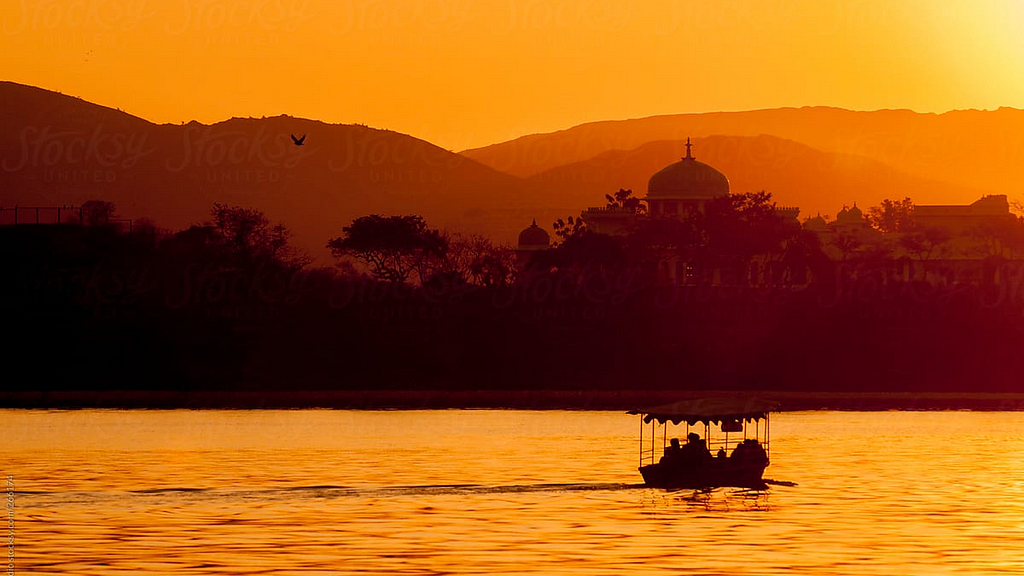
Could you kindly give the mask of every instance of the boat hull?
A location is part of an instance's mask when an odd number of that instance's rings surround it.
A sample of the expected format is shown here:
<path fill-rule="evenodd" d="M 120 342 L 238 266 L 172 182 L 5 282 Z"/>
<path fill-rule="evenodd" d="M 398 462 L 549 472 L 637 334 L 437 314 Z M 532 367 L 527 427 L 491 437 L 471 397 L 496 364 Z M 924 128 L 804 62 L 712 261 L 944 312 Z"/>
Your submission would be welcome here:
<path fill-rule="evenodd" d="M 639 469 L 647 486 L 662 488 L 699 488 L 722 487 L 741 487 L 757 489 L 763 489 L 767 487 L 762 477 L 768 463 L 750 462 L 735 462 L 728 460 L 713 459 L 705 462 L 683 464 L 662 462 L 639 467 Z"/>

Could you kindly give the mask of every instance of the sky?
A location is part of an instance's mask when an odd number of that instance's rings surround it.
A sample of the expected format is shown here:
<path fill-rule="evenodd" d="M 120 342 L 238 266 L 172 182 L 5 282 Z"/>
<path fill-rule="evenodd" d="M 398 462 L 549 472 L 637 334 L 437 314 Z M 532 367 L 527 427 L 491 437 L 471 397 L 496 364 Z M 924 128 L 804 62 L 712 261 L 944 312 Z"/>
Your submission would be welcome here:
<path fill-rule="evenodd" d="M 193 120 L 210 123 L 236 116 L 290 115 L 342 123 L 360 123 L 410 134 L 455 151 L 530 134 L 563 129 L 583 122 L 677 113 L 819 105 L 865 110 L 907 108 L 922 112 L 1024 106 L 1024 0 L 644 0 L 636 3 L 620 0 L 3 0 L 0 4 L 0 78 L 55 90 L 162 123 Z"/>

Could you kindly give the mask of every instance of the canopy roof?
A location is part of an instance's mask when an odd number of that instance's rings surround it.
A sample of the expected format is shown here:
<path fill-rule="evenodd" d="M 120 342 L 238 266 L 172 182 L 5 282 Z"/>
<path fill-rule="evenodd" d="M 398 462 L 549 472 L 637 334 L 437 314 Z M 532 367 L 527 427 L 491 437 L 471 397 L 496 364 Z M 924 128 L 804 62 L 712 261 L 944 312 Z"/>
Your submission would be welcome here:
<path fill-rule="evenodd" d="M 645 423 L 655 420 L 661 423 L 668 421 L 678 424 L 684 421 L 691 425 L 698 423 L 718 423 L 722 421 L 733 421 L 737 420 L 754 421 L 767 417 L 767 413 L 778 408 L 778 402 L 757 398 L 709 397 L 686 400 L 650 408 L 630 410 L 630 414 L 643 414 Z"/>

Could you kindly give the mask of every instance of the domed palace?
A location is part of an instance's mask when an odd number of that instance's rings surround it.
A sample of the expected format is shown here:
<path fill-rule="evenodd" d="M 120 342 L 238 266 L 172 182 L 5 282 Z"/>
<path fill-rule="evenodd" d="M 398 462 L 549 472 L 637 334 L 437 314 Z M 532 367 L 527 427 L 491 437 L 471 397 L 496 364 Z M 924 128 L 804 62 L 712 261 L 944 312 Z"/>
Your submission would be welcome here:
<path fill-rule="evenodd" d="M 698 161 L 692 152 L 692 145 L 688 137 L 686 143 L 686 157 L 660 170 L 649 178 L 647 194 L 643 199 L 647 204 L 649 215 L 655 217 L 675 217 L 681 219 L 696 211 L 703 211 L 707 202 L 730 195 L 730 183 L 725 175 L 710 165 Z M 582 216 L 589 229 L 596 232 L 613 235 L 626 233 L 637 216 L 634 210 L 611 206 L 589 208 L 583 212 Z M 775 211 L 781 216 L 796 223 L 800 208 L 776 206 Z"/>
<path fill-rule="evenodd" d="M 648 193 L 645 199 L 648 204 L 650 214 L 654 216 L 683 216 L 690 212 L 703 210 L 705 204 L 711 200 L 729 195 L 730 191 L 729 181 L 726 176 L 711 166 L 696 160 L 691 151 L 691 144 L 688 137 L 686 144 L 686 156 L 679 161 L 664 168 L 650 177 L 648 184 Z"/>
<path fill-rule="evenodd" d="M 647 215 L 656 218 L 685 218 L 690 214 L 703 211 L 709 202 L 730 195 L 730 183 L 725 175 L 713 167 L 697 160 L 693 154 L 691 141 L 687 137 L 685 157 L 653 174 L 648 181 L 647 195 L 643 199 L 647 204 Z M 641 217 L 634 210 L 615 206 L 599 208 L 590 208 L 583 212 L 582 217 L 590 230 L 600 233 L 614 235 L 627 233 L 634 222 Z M 659 282 L 674 284 L 685 284 L 695 281 L 694 264 L 677 257 L 662 257 L 657 263 L 657 278 Z M 798 226 L 799 208 L 775 206 L 776 213 Z M 753 278 L 762 278 L 770 272 L 763 268 L 771 263 L 754 262 L 749 274 Z M 722 283 L 722 270 L 705 271 L 714 283 Z"/>

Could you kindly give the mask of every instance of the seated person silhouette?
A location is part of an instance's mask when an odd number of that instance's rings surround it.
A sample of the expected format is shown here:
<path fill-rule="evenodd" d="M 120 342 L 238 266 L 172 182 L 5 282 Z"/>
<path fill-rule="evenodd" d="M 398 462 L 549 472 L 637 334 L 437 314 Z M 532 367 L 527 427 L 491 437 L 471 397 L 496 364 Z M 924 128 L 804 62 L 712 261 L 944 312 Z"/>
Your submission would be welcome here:
<path fill-rule="evenodd" d="M 712 456 L 708 448 L 705 440 L 698 437 L 696 444 L 696 451 L 699 459 L 703 461 L 710 460 Z"/>
<path fill-rule="evenodd" d="M 696 433 L 690 433 L 687 437 L 687 445 L 683 448 L 683 452 L 687 461 L 696 463 L 710 459 L 711 455 L 704 440 Z"/>
<path fill-rule="evenodd" d="M 766 453 L 756 439 L 746 439 L 735 448 L 731 457 L 738 460 L 756 463 L 766 463 L 768 459 Z"/>
<path fill-rule="evenodd" d="M 670 442 L 670 446 L 664 449 L 664 454 L 659 462 L 671 462 L 680 460 L 682 457 L 682 448 L 678 439 L 679 438 L 672 438 Z"/>
<path fill-rule="evenodd" d="M 743 458 L 746 445 L 746 440 L 736 445 L 731 455 L 731 458 L 739 460 Z"/>
<path fill-rule="evenodd" d="M 759 464 L 767 464 L 768 460 L 767 453 L 757 440 L 751 440 L 749 451 L 747 458 Z"/>
<path fill-rule="evenodd" d="M 716 455 L 718 459 L 725 459 L 726 457 L 726 451 L 724 447 L 719 449 Z"/>

